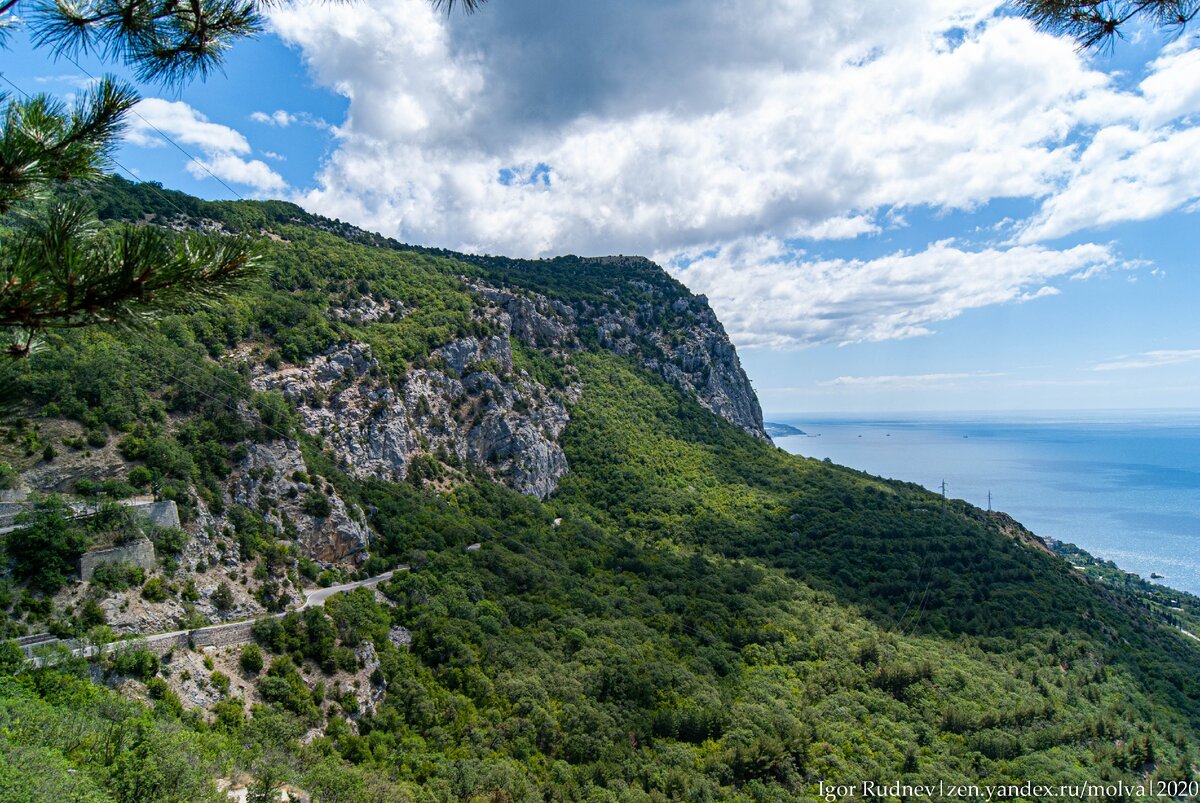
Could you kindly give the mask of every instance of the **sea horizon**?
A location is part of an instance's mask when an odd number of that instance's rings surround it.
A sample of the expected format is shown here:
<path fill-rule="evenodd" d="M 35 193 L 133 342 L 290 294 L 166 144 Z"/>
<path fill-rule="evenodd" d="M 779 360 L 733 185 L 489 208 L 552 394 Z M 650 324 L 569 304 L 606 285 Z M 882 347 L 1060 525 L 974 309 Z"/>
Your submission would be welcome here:
<path fill-rule="evenodd" d="M 790 452 L 833 462 L 886 478 L 912 482 L 938 492 L 944 480 L 948 496 L 1011 514 L 1037 535 L 1075 544 L 1101 559 L 1111 560 L 1126 571 L 1182 591 L 1200 595 L 1200 409 L 1091 409 L 1087 410 L 931 411 L 864 413 L 769 413 L 764 420 L 798 427 L 806 435 L 775 437 L 776 444 Z"/>

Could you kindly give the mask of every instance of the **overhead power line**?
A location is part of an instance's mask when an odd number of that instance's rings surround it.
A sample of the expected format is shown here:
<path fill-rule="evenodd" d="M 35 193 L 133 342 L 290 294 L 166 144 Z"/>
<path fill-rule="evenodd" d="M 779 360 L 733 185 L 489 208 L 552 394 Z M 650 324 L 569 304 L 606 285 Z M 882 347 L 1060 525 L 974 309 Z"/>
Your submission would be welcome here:
<path fill-rule="evenodd" d="M 136 107 L 131 110 L 132 114 L 161 136 L 164 140 L 197 165 L 206 173 L 213 178 L 226 189 L 240 200 L 246 200 L 243 196 L 210 169 L 207 164 L 187 150 L 165 132 L 138 112 Z M 66 58 L 82 73 L 94 81 L 98 79 L 81 65 L 69 54 L 65 54 Z"/>

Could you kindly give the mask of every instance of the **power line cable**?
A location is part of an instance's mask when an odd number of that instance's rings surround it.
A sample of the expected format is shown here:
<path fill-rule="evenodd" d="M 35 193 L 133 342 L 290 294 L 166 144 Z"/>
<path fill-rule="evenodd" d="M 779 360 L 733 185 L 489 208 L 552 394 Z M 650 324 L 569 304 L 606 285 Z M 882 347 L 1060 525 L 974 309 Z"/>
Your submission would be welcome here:
<path fill-rule="evenodd" d="M 136 107 L 131 109 L 131 113 L 156 132 L 166 141 L 197 165 L 206 173 L 213 178 L 226 189 L 240 200 L 246 200 L 243 196 L 210 169 L 206 163 L 188 151 L 161 129 L 147 119 L 137 111 Z M 94 81 L 98 80 L 94 75 L 84 68 L 72 57 L 68 54 L 63 55 L 81 72 Z"/>

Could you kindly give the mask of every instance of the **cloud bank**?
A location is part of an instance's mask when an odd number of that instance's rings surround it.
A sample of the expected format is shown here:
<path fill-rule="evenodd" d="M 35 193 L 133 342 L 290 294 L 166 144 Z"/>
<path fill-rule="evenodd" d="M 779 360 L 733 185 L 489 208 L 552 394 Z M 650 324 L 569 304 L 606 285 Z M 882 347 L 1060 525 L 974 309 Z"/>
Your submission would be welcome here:
<path fill-rule="evenodd" d="M 347 118 L 335 128 L 336 146 L 310 189 L 295 197 L 308 208 L 415 242 L 521 256 L 561 253 L 644 253 L 670 264 L 694 290 L 709 292 L 741 345 L 795 346 L 915 336 L 971 308 L 1055 294 L 1051 279 L 1099 270 L 1117 259 L 1108 246 L 1055 247 L 1051 241 L 1094 227 L 1180 210 L 1200 197 L 1200 133 L 1190 116 L 1200 111 L 1200 55 L 1177 45 L 1166 49 L 1141 82 L 1123 88 L 1075 51 L 1073 43 L 1036 32 L 1022 20 L 999 14 L 1000 0 L 866 0 L 854 4 L 793 0 L 728 0 L 699 7 L 683 0 L 616 0 L 603 4 L 565 4 L 547 0 L 515 0 L 467 18 L 438 15 L 425 0 L 374 0 L 370 3 L 283 6 L 271 14 L 275 32 L 299 50 L 317 81 L 350 99 Z M 998 199 L 1026 199 L 1037 211 L 1015 224 L 1009 245 L 930 242 L 924 251 L 860 260 L 806 259 L 795 243 L 871 236 L 902 218 L 905 209 L 977 210 Z M 284 111 L 261 119 L 279 126 L 293 122 Z"/>
<path fill-rule="evenodd" d="M 1083 271 L 1106 269 L 1119 263 L 1110 247 L 1088 244 L 1060 250 L 1037 246 L 963 250 L 950 241 L 937 242 L 917 253 L 898 252 L 875 259 L 807 259 L 786 249 L 780 241 L 766 237 L 737 242 L 698 255 L 685 255 L 668 264 L 692 289 L 706 294 L 737 344 L 775 348 L 889 340 L 930 334 L 932 324 L 957 317 L 967 310 L 1002 303 L 1030 301 L 1060 292 L 1048 282 Z"/>

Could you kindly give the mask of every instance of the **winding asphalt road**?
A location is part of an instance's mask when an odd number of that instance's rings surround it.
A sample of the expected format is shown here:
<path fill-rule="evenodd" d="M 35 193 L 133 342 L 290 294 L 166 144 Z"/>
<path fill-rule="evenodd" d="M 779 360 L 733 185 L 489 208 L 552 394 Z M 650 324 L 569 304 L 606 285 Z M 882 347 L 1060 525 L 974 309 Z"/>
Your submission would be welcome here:
<path fill-rule="evenodd" d="M 304 603 L 297 610 L 323 606 L 326 600 L 339 593 L 353 590 L 360 587 L 372 587 L 390 579 L 396 571 L 408 570 L 408 566 L 402 566 L 395 570 L 391 570 L 363 580 L 306 591 Z M 197 628 L 186 629 L 157 634 L 136 637 L 130 640 L 144 641 L 149 644 L 174 639 L 186 634 L 200 632 L 213 632 L 245 623 L 245 619 L 237 622 L 229 622 Z M 274 614 L 269 618 L 281 618 L 292 610 Z M 122 643 L 114 642 L 113 647 Z"/>
<path fill-rule="evenodd" d="M 218 632 L 224 629 L 244 625 L 246 620 L 228 622 L 207 626 L 139 636 L 120 641 L 112 642 L 101 647 L 91 646 L 71 650 L 74 656 L 90 657 L 100 652 L 108 653 L 128 643 L 137 642 L 149 645 L 165 641 L 173 641 L 189 634 Z M 409 571 L 409 566 L 400 566 L 396 569 L 388 571 L 367 579 L 305 591 L 305 601 L 297 610 L 323 606 L 329 598 L 339 593 L 353 590 L 362 587 L 373 587 L 390 579 L 396 571 Z M 259 618 L 281 618 L 291 611 L 271 615 L 271 617 L 257 617 Z M 33 658 L 35 666 L 40 665 L 40 659 Z"/>
<path fill-rule="evenodd" d="M 379 575 L 363 580 L 321 588 L 305 592 L 306 598 L 304 603 L 300 606 L 301 610 L 315 606 L 323 606 L 326 600 L 335 594 L 356 589 L 360 587 L 371 587 L 391 579 L 396 571 L 407 571 L 409 566 L 401 566 L 394 570 L 390 570 Z"/>

